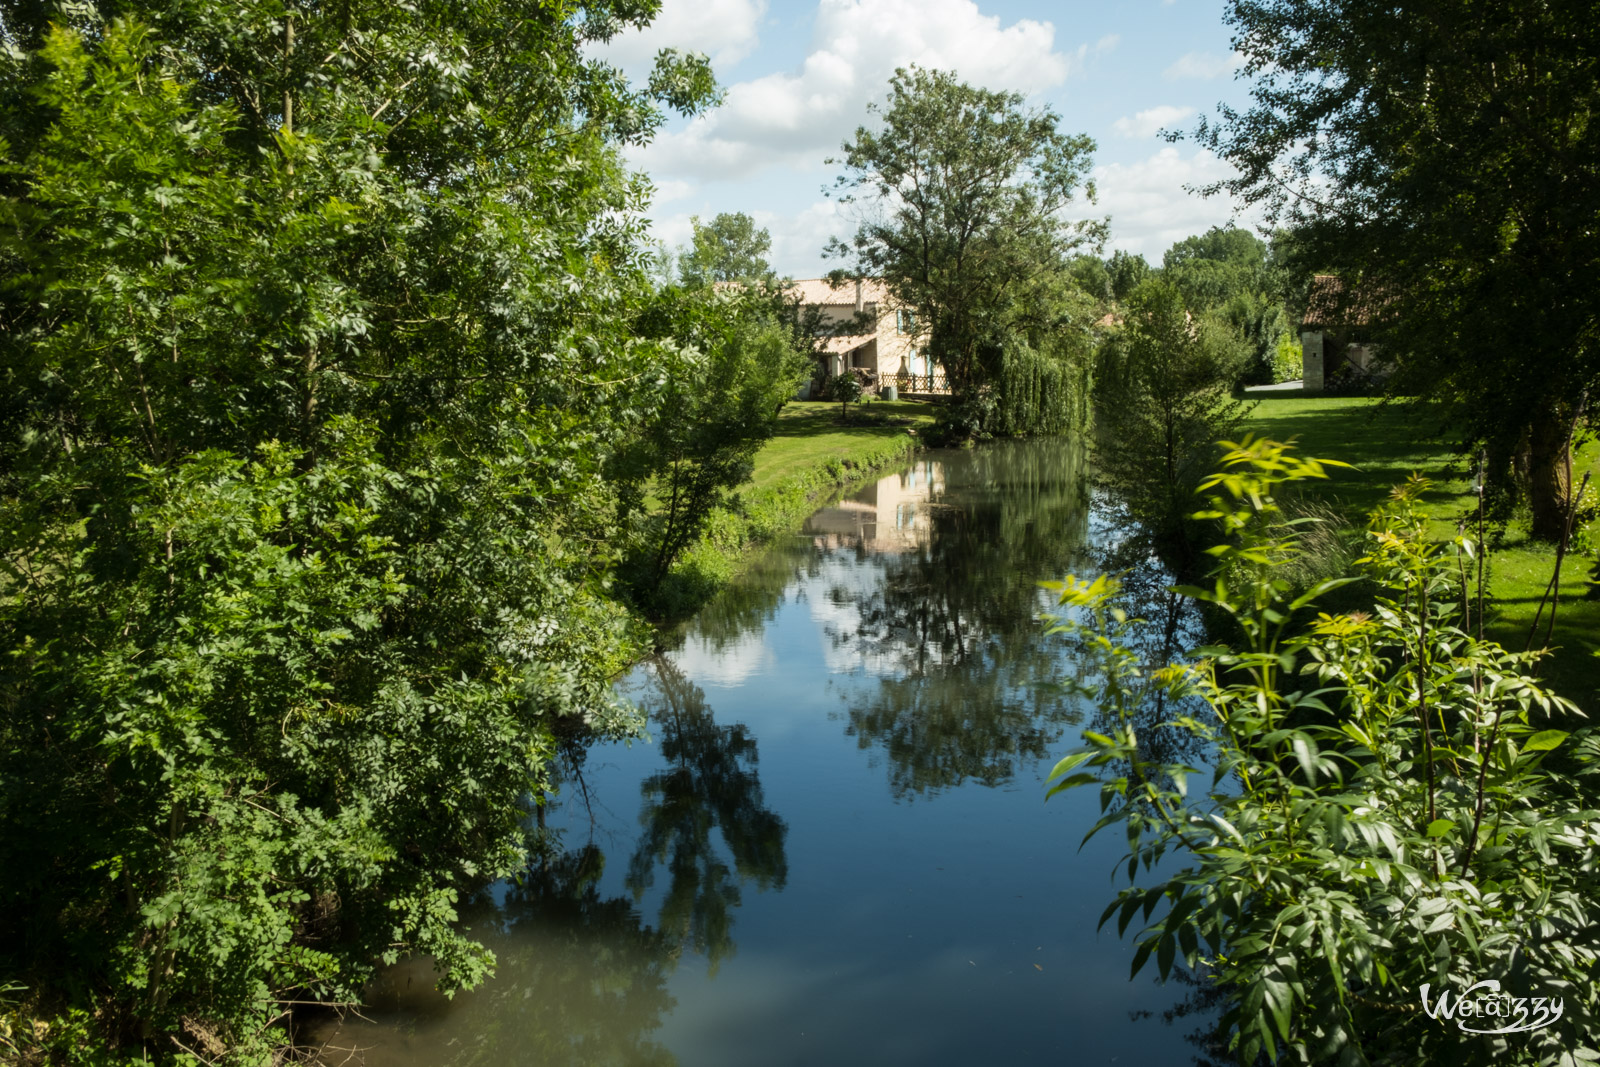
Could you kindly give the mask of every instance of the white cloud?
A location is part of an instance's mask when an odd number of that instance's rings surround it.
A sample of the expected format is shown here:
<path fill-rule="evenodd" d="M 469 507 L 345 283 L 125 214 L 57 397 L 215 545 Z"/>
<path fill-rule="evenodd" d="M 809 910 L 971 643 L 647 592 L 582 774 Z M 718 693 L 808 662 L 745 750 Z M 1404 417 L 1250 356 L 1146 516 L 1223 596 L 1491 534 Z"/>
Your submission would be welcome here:
<path fill-rule="evenodd" d="M 1144 160 L 1129 164 L 1107 164 L 1096 167 L 1092 173 L 1098 189 L 1097 213 L 1111 215 L 1111 248 L 1137 253 L 1158 265 L 1163 252 L 1178 240 L 1231 221 L 1242 227 L 1255 227 L 1260 220 L 1255 212 L 1236 213 L 1237 201 L 1224 194 L 1208 198 L 1185 191 L 1185 186 L 1202 186 L 1234 175 L 1232 168 L 1202 148 L 1185 155 L 1176 147 L 1166 147 Z"/>
<path fill-rule="evenodd" d="M 1169 80 L 1184 79 L 1210 80 L 1229 75 L 1244 66 L 1245 58 L 1240 52 L 1234 52 L 1224 56 L 1203 52 L 1191 52 L 1184 55 L 1164 70 L 1163 77 Z"/>
<path fill-rule="evenodd" d="M 1115 132 L 1122 137 L 1141 138 L 1152 137 L 1160 130 L 1174 125 L 1187 119 L 1196 113 L 1194 108 L 1164 105 L 1138 112 L 1133 116 L 1120 118 L 1113 125 Z"/>
<path fill-rule="evenodd" d="M 689 182 L 681 180 L 663 180 L 655 183 L 655 189 L 650 201 L 654 204 L 658 205 L 687 197 L 694 191 L 694 187 Z"/>
<path fill-rule="evenodd" d="M 894 68 L 915 63 L 929 68 L 952 69 L 964 80 L 989 87 L 1030 93 L 1062 83 L 1089 52 L 1085 44 L 1069 55 L 1056 50 L 1052 24 L 1026 19 L 1002 27 L 999 17 L 982 15 L 973 0 L 820 0 L 809 53 L 798 71 L 776 73 L 730 86 L 724 106 L 664 136 L 633 158 L 652 173 L 709 178 L 742 178 L 772 165 L 815 165 L 866 119 L 866 102 L 883 97 Z"/>
<path fill-rule="evenodd" d="M 656 53 L 663 48 L 702 52 L 711 58 L 715 70 L 734 64 L 754 50 L 759 40 L 759 24 L 767 9 L 767 0 L 665 0 L 658 15 L 644 30 L 631 30 L 596 49 L 596 53 L 625 70 L 635 81 L 642 81 L 652 67 Z"/>
<path fill-rule="evenodd" d="M 800 278 L 818 277 L 841 264 L 835 261 L 822 259 L 822 252 L 830 237 L 847 238 L 853 234 L 855 226 L 841 214 L 839 203 L 832 200 L 822 200 L 813 203 L 796 215 L 781 215 L 759 211 L 752 213 L 757 224 L 768 229 L 772 238 L 770 262 L 779 274 Z"/>
<path fill-rule="evenodd" d="M 1116 34 L 1108 34 L 1099 39 L 1095 44 L 1093 49 L 1096 54 L 1102 54 L 1111 51 L 1117 46 L 1120 41 L 1120 35 Z"/>

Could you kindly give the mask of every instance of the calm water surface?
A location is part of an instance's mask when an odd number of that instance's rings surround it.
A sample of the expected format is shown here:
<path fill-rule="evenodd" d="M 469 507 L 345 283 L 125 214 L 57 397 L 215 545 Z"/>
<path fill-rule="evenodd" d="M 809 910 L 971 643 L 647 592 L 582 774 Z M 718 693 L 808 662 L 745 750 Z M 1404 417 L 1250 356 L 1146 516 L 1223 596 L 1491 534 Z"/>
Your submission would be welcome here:
<path fill-rule="evenodd" d="M 1036 442 L 930 454 L 818 514 L 687 627 L 677 648 L 637 668 L 622 686 L 649 713 L 652 742 L 590 749 L 546 811 L 560 848 L 518 883 L 499 885 L 468 921 L 499 958 L 497 978 L 452 1002 L 431 993 L 431 968 L 418 960 L 387 973 L 364 1020 L 352 1018 L 330 1036 L 326 1060 L 374 1064 L 861 1065 L 1006 1063 L 1189 1064 L 1192 1021 L 1162 1022 L 1185 990 L 1128 978 L 1131 944 L 1094 926 L 1115 891 L 1120 834 L 1077 846 L 1099 811 L 1094 789 L 1043 801 L 1045 775 L 1093 716 L 1057 687 L 1076 670 L 1069 646 L 1042 633 L 1040 580 L 1094 572 L 1109 535 L 1095 523 L 1074 452 L 1059 442 Z"/>

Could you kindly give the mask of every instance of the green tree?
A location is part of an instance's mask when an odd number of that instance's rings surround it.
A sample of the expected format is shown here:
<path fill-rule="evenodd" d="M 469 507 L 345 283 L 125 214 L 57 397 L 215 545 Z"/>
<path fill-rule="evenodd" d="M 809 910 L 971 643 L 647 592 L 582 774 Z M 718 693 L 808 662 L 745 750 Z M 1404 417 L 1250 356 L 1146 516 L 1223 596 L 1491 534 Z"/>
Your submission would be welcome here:
<path fill-rule="evenodd" d="M 617 736 L 639 726 L 608 684 L 638 648 L 627 616 L 605 591 L 616 499 L 603 465 L 659 402 L 659 345 L 626 333 L 650 295 L 637 215 L 644 187 L 621 167 L 618 146 L 645 138 L 660 120 L 659 101 L 691 110 L 713 96 L 704 61 L 663 56 L 647 91 L 635 90 L 583 48 L 651 15 L 653 6 L 431 5 L 419 14 L 361 1 L 330 8 L 200 2 L 186 5 L 78 4 L 56 11 L 7 5 L 0 100 L 8 163 L 1 169 L 0 404 L 0 781 L 0 969 L 89 1056 L 96 1045 L 163 1062 L 189 1047 L 213 1062 L 258 1062 L 271 1053 L 288 1002 L 355 999 L 377 960 L 428 952 L 451 990 L 482 978 L 494 958 L 452 924 L 460 898 L 526 860 L 525 796 L 539 794 L 558 727 L 578 720 Z"/>
<path fill-rule="evenodd" d="M 691 248 L 679 254 L 678 267 L 682 283 L 688 286 L 700 286 L 723 282 L 750 283 L 771 280 L 772 271 L 765 257 L 771 248 L 770 233 L 764 228 L 757 229 L 752 219 L 743 213 L 720 213 L 707 225 L 703 225 L 698 217 L 692 217 L 693 236 Z"/>
<path fill-rule="evenodd" d="M 1142 255 L 1128 253 L 1118 249 L 1107 262 L 1107 271 L 1110 279 L 1112 299 L 1119 304 L 1126 301 L 1138 287 L 1150 276 L 1150 266 Z"/>
<path fill-rule="evenodd" d="M 1233 399 L 1231 391 L 1239 373 L 1240 351 L 1232 330 L 1212 317 L 1191 314 L 1177 288 L 1162 279 L 1148 282 L 1133 294 L 1122 333 L 1106 343 L 1098 379 L 1095 460 L 1096 476 L 1127 515 L 1171 547 L 1185 553 L 1192 528 L 1185 517 L 1193 510 L 1193 487 L 1213 459 L 1214 442 L 1229 435 L 1245 412 L 1245 405 Z"/>
<path fill-rule="evenodd" d="M 1201 122 L 1198 140 L 1237 168 L 1239 177 L 1217 184 L 1294 229 L 1305 263 L 1342 275 L 1348 300 L 1359 302 L 1395 371 L 1396 391 L 1448 401 L 1463 445 L 1487 444 L 1499 478 L 1509 471 L 1513 453 L 1527 452 L 1534 536 L 1555 540 L 1563 529 L 1570 491 L 1568 439 L 1586 397 L 1600 396 L 1600 296 L 1591 282 L 1600 266 L 1600 127 L 1592 120 L 1600 107 L 1600 38 L 1591 4 L 1577 0 L 1519 0 L 1479 5 L 1396 5 L 1367 0 L 1306 4 L 1284 0 L 1233 0 L 1226 15 L 1253 80 L 1253 106 Z"/>
<path fill-rule="evenodd" d="M 1066 221 L 1064 214 L 1082 191 L 1092 202 L 1093 190 L 1087 179 L 1093 140 L 1059 132 L 1059 117 L 1048 108 L 1027 109 L 1020 94 L 990 91 L 961 83 L 950 73 L 913 67 L 894 74 L 887 106 L 871 105 L 883 122 L 878 130 L 859 128 L 837 161 L 846 170 L 835 183 L 846 201 L 865 199 L 871 207 L 850 244 L 833 241 L 831 253 L 852 259 L 857 273 L 882 278 L 895 300 L 913 311 L 928 328 L 930 356 L 944 368 L 958 397 L 972 398 L 994 380 L 1004 342 L 1017 330 L 1017 316 L 1039 315 L 1055 305 L 1074 250 L 1102 238 L 1102 223 Z"/>
<path fill-rule="evenodd" d="M 1248 352 L 1241 368 L 1241 383 L 1262 384 L 1276 381 L 1277 346 L 1289 327 L 1268 244 L 1249 232 L 1232 227 L 1218 227 L 1175 243 L 1163 256 L 1162 276 L 1179 290 L 1190 310 L 1213 312 L 1231 327 Z"/>
<path fill-rule="evenodd" d="M 809 368 L 777 314 L 777 293 L 757 286 L 752 289 L 672 288 L 662 292 L 635 324 L 639 337 L 660 341 L 660 401 L 628 446 L 618 451 L 612 467 L 624 513 L 641 522 L 640 541 L 632 569 L 644 601 L 655 599 L 674 562 L 699 539 L 714 510 L 725 502 L 727 493 L 750 478 L 757 450 L 776 433 L 777 416 Z"/>

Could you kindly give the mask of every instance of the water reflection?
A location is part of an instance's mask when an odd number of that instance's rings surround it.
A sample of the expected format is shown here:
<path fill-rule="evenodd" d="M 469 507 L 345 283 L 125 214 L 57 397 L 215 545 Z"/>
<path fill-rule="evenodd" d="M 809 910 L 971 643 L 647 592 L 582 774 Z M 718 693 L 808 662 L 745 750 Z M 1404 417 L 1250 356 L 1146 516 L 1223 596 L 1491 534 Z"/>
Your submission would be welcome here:
<path fill-rule="evenodd" d="M 883 479 L 867 491 L 817 515 L 806 528 L 819 543 L 875 558 L 880 571 L 869 581 L 835 582 L 827 599 L 836 610 L 826 628 L 831 638 L 880 676 L 876 686 L 852 689 L 845 714 L 848 734 L 886 757 L 890 787 L 897 797 L 929 793 L 974 781 L 993 787 L 1011 781 L 1020 766 L 1046 757 L 1080 713 L 1055 685 L 1062 667 L 1061 649 L 1039 640 L 1040 581 L 1091 565 L 1086 546 L 1087 511 L 1079 452 L 1054 440 L 926 458 L 910 471 Z"/>
<path fill-rule="evenodd" d="M 648 714 L 666 767 L 644 779 L 640 786 L 644 804 L 640 820 L 642 830 L 628 869 L 627 884 L 637 901 L 655 884 L 658 867 L 670 875 L 658 922 L 664 934 L 707 958 L 712 973 L 733 950 L 731 910 L 741 903 L 741 886 L 751 883 L 761 890 L 782 888 L 786 880 L 785 821 L 765 806 L 757 768 L 758 753 L 755 738 L 744 724 L 718 725 L 702 693 L 671 661 L 657 656 L 650 665 L 651 684 L 635 697 Z M 719 830 L 722 848 L 714 838 Z"/>
<path fill-rule="evenodd" d="M 500 958 L 496 978 L 448 1005 L 431 994 L 427 962 L 409 963 L 387 974 L 372 1026 L 348 1027 L 336 1043 L 372 1050 L 347 1062 L 410 1067 L 426 1064 L 583 1064 L 801 1067 L 816 1063 L 905 1067 L 978 1062 L 1130 1062 L 1183 1062 L 1183 1039 L 1158 1021 L 1130 1022 L 1130 1011 L 1161 1013 L 1171 997 L 1126 982 L 1131 946 L 1093 931 L 1122 842 L 1101 839 L 1076 847 L 1099 807 L 1089 792 L 1042 804 L 1044 774 L 1093 714 L 1060 683 L 1082 669 L 1069 643 L 1046 635 L 1036 615 L 1052 605 L 1036 582 L 1101 569 L 1120 536 L 1097 525 L 1084 494 L 1081 459 L 1058 441 L 926 454 L 909 470 L 880 479 L 762 558 L 678 636 L 677 647 L 635 670 L 625 691 L 649 715 L 652 745 L 600 745 L 570 763 L 571 778 L 548 810 L 552 856 L 488 895 L 468 921 Z M 1150 659 L 1185 643 L 1189 619 L 1134 575 L 1135 613 L 1152 619 Z"/>
<path fill-rule="evenodd" d="M 680 953 L 676 939 L 648 926 L 630 898 L 603 896 L 598 887 L 606 864 L 600 849 L 590 845 L 541 860 L 463 917 L 474 934 L 497 954 L 497 978 L 475 994 L 448 1001 L 432 987 L 436 976 L 428 959 L 415 959 L 386 970 L 370 989 L 363 1019 L 351 1018 L 312 1035 L 326 1064 L 377 1062 L 402 1067 L 470 1067 L 511 1064 L 527 1067 L 598 1067 L 621 1064 L 643 1067 L 672 1067 L 678 1060 L 652 1036 L 676 1004 L 666 985 Z"/>

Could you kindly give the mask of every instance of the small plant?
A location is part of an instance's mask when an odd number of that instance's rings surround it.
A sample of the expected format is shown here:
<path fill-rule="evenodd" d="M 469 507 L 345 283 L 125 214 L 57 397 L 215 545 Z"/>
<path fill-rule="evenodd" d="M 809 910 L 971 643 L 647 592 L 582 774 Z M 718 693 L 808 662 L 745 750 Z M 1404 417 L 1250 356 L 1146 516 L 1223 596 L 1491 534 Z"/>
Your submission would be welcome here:
<path fill-rule="evenodd" d="M 1178 590 L 1224 612 L 1236 622 L 1243 648 L 1207 647 L 1190 662 L 1146 665 L 1129 647 L 1133 630 L 1111 578 L 1054 583 L 1064 614 L 1052 628 L 1079 636 L 1092 665 L 1081 688 L 1099 703 L 1105 726 L 1054 768 L 1050 793 L 1097 783 L 1103 814 L 1088 836 L 1121 822 L 1129 839 L 1129 883 L 1102 916 L 1124 932 L 1137 915 L 1145 921 L 1132 966 L 1135 975 L 1153 955 L 1164 979 L 1177 961 L 1208 967 L 1229 1005 L 1220 1022 L 1241 1062 L 1368 1063 L 1574 1063 L 1600 1060 L 1592 1019 L 1600 954 L 1600 814 L 1586 800 L 1600 757 L 1596 737 L 1566 732 L 1578 710 L 1533 680 L 1537 654 L 1513 653 L 1456 625 L 1473 543 L 1428 541 L 1415 504 L 1429 483 L 1415 476 L 1373 515 L 1361 570 L 1387 591 L 1371 612 L 1311 616 L 1316 599 L 1356 577 L 1327 578 L 1294 599 L 1281 571 L 1299 556 L 1306 519 L 1288 519 L 1274 498 L 1283 485 L 1325 475 L 1326 462 L 1296 457 L 1285 444 L 1245 439 L 1200 486 L 1228 539 L 1210 550 L 1217 561 L 1211 587 Z M 1479 1037 L 1422 1010 L 1423 990 L 1465 989 L 1489 979 L 1513 997 L 1562 998 L 1562 1017 L 1547 1028 Z M 1148 738 L 1158 729 L 1179 729 L 1205 742 L 1214 753 L 1209 790 L 1189 791 L 1202 768 L 1151 759 Z M 1137 876 L 1170 852 L 1187 852 L 1188 867 L 1140 886 Z M 1154 707 L 1187 707 L 1199 702 L 1207 711 L 1153 716 Z"/>
<path fill-rule="evenodd" d="M 852 369 L 846 369 L 843 373 L 831 379 L 829 389 L 831 397 L 841 402 L 841 421 L 848 418 L 848 403 L 859 401 L 863 395 L 865 388 L 861 373 Z"/>

